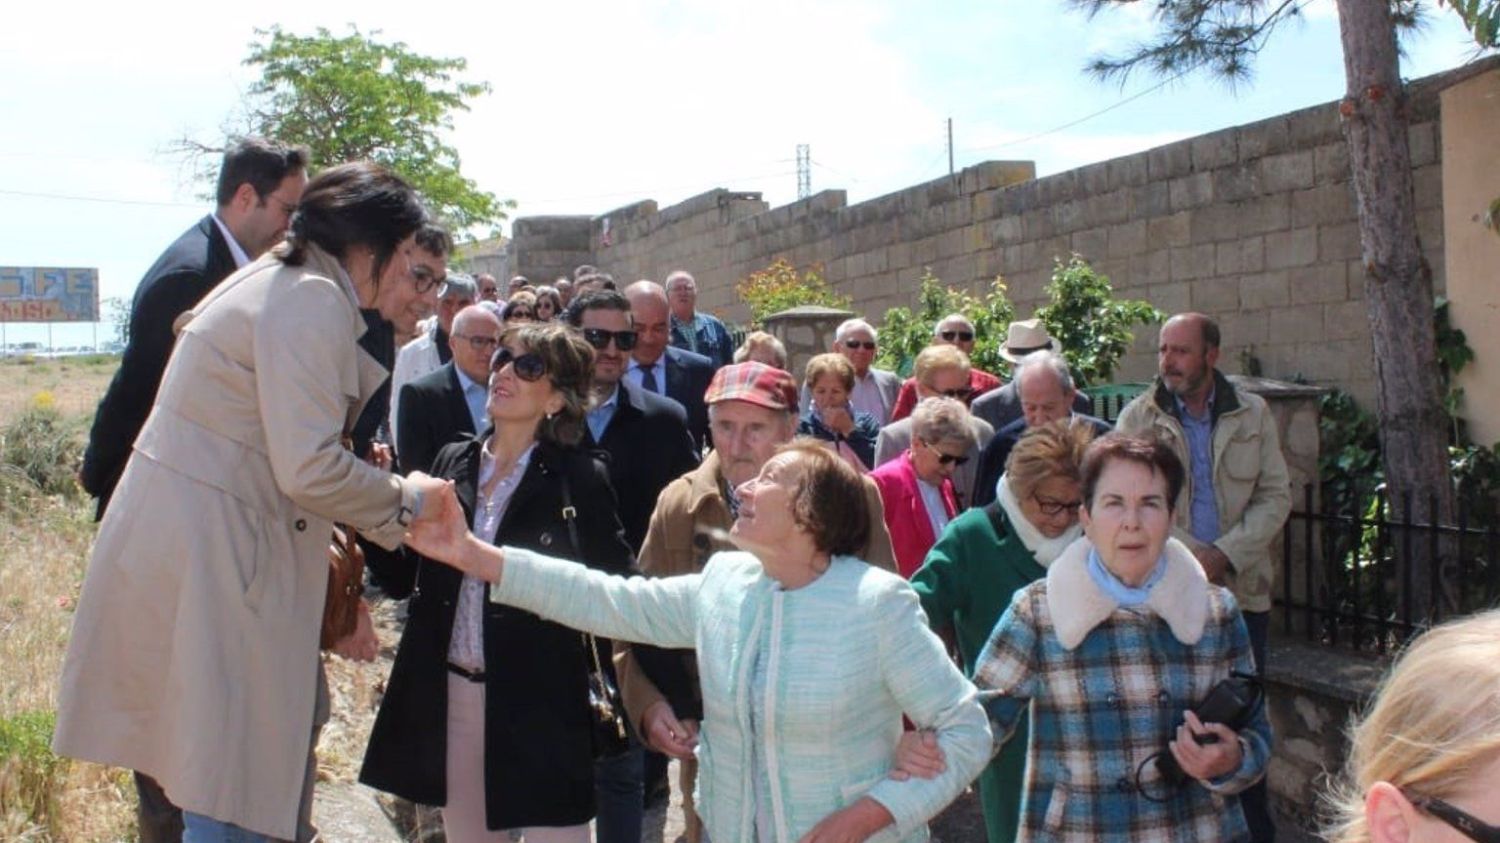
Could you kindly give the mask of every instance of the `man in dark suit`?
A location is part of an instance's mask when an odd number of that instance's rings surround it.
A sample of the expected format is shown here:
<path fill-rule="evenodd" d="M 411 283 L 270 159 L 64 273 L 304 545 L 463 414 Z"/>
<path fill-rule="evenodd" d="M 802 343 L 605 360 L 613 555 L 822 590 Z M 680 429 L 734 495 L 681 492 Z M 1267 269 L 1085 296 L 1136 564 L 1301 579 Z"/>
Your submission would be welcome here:
<path fill-rule="evenodd" d="M 451 360 L 439 368 L 403 385 L 398 403 L 397 452 L 402 472 L 430 472 L 435 456 L 444 445 L 485 430 L 489 425 L 486 411 L 490 360 L 497 347 L 503 326 L 499 317 L 485 307 L 470 305 L 454 317 L 449 338 Z"/>
<path fill-rule="evenodd" d="M 136 290 L 129 319 L 128 340 L 120 365 L 97 409 L 79 476 L 82 487 L 98 499 L 96 518 L 102 516 L 151 407 L 173 345 L 175 320 L 235 269 L 249 263 L 281 239 L 307 182 L 307 150 L 249 137 L 236 142 L 225 152 L 217 184 L 217 208 L 178 238 L 147 271 Z"/>
<path fill-rule="evenodd" d="M 648 280 L 642 280 L 629 285 L 624 292 L 630 304 L 635 328 L 639 335 L 625 381 L 646 391 L 665 395 L 681 404 L 686 411 L 689 430 L 700 452 L 708 434 L 708 417 L 704 396 L 715 371 L 715 365 L 708 357 L 671 346 L 670 311 L 667 296 L 662 286 Z"/>
<path fill-rule="evenodd" d="M 256 138 L 244 138 L 233 143 L 224 155 L 216 187 L 216 208 L 171 244 L 147 271 L 135 291 L 129 320 L 128 339 L 120 365 L 98 406 L 78 479 L 84 490 L 97 498 L 96 519 L 102 517 L 153 403 L 174 343 L 174 324 L 180 315 L 195 306 L 212 288 L 238 268 L 252 262 L 283 237 L 307 181 L 308 150 Z M 181 812 L 167 798 L 155 781 L 137 772 L 139 838 L 144 843 L 179 840 L 183 829 Z"/>
<path fill-rule="evenodd" d="M 1023 415 L 998 431 L 981 452 L 973 493 L 973 506 L 984 506 L 996 499 L 998 481 L 1005 471 L 1005 465 L 1011 450 L 1028 429 L 1068 418 L 1078 419 L 1093 427 L 1096 436 L 1108 433 L 1112 428 L 1106 421 L 1074 411 L 1073 403 L 1077 393 L 1065 359 L 1056 352 L 1045 350 L 1032 353 L 1023 358 L 1014 371 L 1012 383 L 1017 386 Z"/>

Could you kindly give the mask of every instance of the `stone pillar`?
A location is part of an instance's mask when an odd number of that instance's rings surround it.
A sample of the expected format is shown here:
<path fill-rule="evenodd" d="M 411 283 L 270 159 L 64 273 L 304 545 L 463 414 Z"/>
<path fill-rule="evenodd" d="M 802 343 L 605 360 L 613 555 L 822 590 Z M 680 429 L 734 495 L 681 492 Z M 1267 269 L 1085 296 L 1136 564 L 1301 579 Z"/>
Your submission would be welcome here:
<path fill-rule="evenodd" d="M 782 342 L 787 350 L 789 370 L 799 382 L 806 365 L 811 357 L 832 350 L 835 332 L 839 324 L 855 316 L 852 312 L 838 309 L 810 305 L 797 307 L 768 316 L 764 321 L 764 329 Z"/>
<path fill-rule="evenodd" d="M 1255 377 L 1229 375 L 1230 382 L 1265 399 L 1276 421 L 1282 452 L 1287 464 L 1290 481 L 1293 512 L 1306 510 L 1306 487 L 1312 486 L 1314 511 L 1322 506 L 1318 492 L 1320 444 L 1319 423 L 1321 397 L 1329 391 L 1325 388 Z M 1300 602 L 1307 600 L 1307 532 L 1301 529 L 1300 522 L 1293 535 L 1291 559 L 1283 560 L 1284 544 L 1279 540 L 1274 543 L 1272 554 L 1276 572 L 1272 597 L 1276 600 L 1283 598 L 1289 584 L 1293 600 Z M 1316 523 L 1311 533 L 1312 547 L 1317 547 L 1321 538 Z M 1320 572 L 1315 571 L 1314 590 L 1319 586 L 1316 577 Z M 1279 631 L 1282 619 L 1278 614 L 1276 622 Z"/>

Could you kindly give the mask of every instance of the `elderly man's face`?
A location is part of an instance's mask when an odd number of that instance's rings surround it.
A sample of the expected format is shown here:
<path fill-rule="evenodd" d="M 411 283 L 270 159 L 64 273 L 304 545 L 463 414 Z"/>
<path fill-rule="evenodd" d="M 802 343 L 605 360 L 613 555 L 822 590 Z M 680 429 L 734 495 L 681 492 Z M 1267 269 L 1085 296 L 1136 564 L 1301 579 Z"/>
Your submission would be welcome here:
<path fill-rule="evenodd" d="M 757 475 L 779 446 L 790 440 L 795 432 L 795 415 L 741 401 L 724 401 L 711 406 L 710 430 L 715 452 L 719 455 L 721 473 L 732 489 Z"/>
<path fill-rule="evenodd" d="M 697 293 L 695 283 L 691 278 L 679 277 L 672 281 L 671 285 L 667 292 L 669 302 L 672 312 L 677 315 L 679 319 L 685 319 L 691 317 L 695 309 Z"/>
<path fill-rule="evenodd" d="M 670 340 L 669 312 L 665 302 L 654 296 L 637 296 L 631 303 L 634 324 L 639 334 L 637 344 L 633 352 L 633 358 L 642 366 L 653 365 L 662 356 Z"/>
<path fill-rule="evenodd" d="M 975 333 L 972 325 L 960 320 L 946 320 L 938 326 L 933 339 L 933 345 L 948 344 L 953 345 L 968 355 L 972 355 L 975 342 Z"/>
<path fill-rule="evenodd" d="M 481 275 L 476 279 L 478 286 L 480 300 L 493 301 L 498 301 L 499 297 L 497 280 L 492 277 L 487 275 Z"/>
<path fill-rule="evenodd" d="M 450 335 L 449 341 L 455 366 L 473 381 L 484 385 L 488 382 L 490 360 L 497 347 L 502 328 L 500 319 L 483 307 L 473 307 L 466 309 L 455 317 L 454 330 Z"/>
<path fill-rule="evenodd" d="M 1070 416 L 1074 390 L 1064 390 L 1053 371 L 1044 367 L 1025 369 L 1017 380 L 1017 388 L 1027 427 L 1038 427 Z"/>
<path fill-rule="evenodd" d="M 860 328 L 847 332 L 844 338 L 836 342 L 836 351 L 850 361 L 859 377 L 863 377 L 868 373 L 877 350 L 876 343 L 871 333 Z"/>
<path fill-rule="evenodd" d="M 1208 391 L 1212 382 L 1212 373 L 1219 355 L 1219 349 L 1209 347 L 1204 339 L 1202 325 L 1190 319 L 1175 318 L 1168 321 L 1161 330 L 1158 362 L 1161 379 L 1171 393 L 1183 398 L 1196 397 Z"/>
<path fill-rule="evenodd" d="M 438 300 L 437 313 L 440 326 L 444 332 L 451 335 L 453 319 L 459 311 L 475 303 L 473 298 L 463 293 L 454 292 Z"/>

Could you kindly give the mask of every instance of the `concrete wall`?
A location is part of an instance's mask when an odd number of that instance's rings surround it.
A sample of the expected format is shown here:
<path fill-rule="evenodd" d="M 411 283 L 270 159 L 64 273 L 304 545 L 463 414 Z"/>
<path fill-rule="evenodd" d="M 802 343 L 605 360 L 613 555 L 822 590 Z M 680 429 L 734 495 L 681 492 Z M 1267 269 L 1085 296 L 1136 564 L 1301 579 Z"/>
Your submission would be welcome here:
<path fill-rule="evenodd" d="M 570 261 L 586 252 L 620 280 L 663 278 L 670 269 L 687 268 L 698 277 L 702 307 L 741 321 L 749 314 L 733 293 L 734 282 L 781 257 L 800 266 L 820 262 L 832 286 L 853 296 L 855 309 L 877 322 L 888 307 L 912 304 L 924 266 L 950 284 L 980 290 L 1002 274 L 1023 317 L 1041 302 L 1054 259 L 1077 251 L 1111 277 L 1120 295 L 1147 299 L 1168 312 L 1196 308 L 1218 317 L 1224 328 L 1226 370 L 1239 371 L 1242 352 L 1254 354 L 1266 376 L 1285 378 L 1298 374 L 1350 390 L 1373 407 L 1374 384 L 1358 232 L 1346 151 L 1335 104 L 1330 103 L 1036 180 L 1027 162 L 991 162 L 850 207 L 836 189 L 772 210 L 757 195 L 714 190 L 660 211 L 649 201 L 591 218 L 566 218 Z M 1417 81 L 1410 90 L 1409 131 L 1421 241 L 1434 269 L 1436 289 L 1444 290 L 1443 133 L 1438 94 L 1452 74 Z M 1146 330 L 1123 361 L 1116 380 L 1144 380 L 1154 372 L 1154 331 Z M 534 254 L 519 219 L 510 264 L 521 272 L 548 259 Z M 587 248 L 577 241 L 577 228 L 589 226 Z M 1489 146 L 1494 138 L 1473 128 Z"/>
<path fill-rule="evenodd" d="M 1488 230 L 1481 224 L 1484 211 L 1500 194 L 1500 157 L 1495 153 L 1500 136 L 1500 69 L 1494 69 L 1442 91 L 1442 111 L 1444 218 L 1446 250 L 1445 270 L 1453 324 L 1464 331 L 1477 359 L 1461 373 L 1459 383 L 1465 390 L 1463 413 L 1469 422 L 1471 438 L 1485 445 L 1500 440 L 1500 330 L 1495 330 L 1500 310 L 1500 284 L 1496 284 L 1500 266 L 1500 232 Z"/>

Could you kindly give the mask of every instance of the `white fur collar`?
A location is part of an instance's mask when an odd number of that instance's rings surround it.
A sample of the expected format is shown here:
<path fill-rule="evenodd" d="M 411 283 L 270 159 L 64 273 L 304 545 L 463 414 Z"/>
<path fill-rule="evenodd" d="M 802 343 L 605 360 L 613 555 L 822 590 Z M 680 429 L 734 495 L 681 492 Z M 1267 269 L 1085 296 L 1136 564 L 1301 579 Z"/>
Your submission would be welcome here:
<path fill-rule="evenodd" d="M 997 487 L 997 499 L 1009 519 L 1011 527 L 1024 546 L 1043 568 L 1048 568 L 1082 533 L 1081 525 L 1077 521 L 1056 538 L 1047 538 L 1028 521 L 1008 484 L 1008 476 L 1002 475 Z"/>
<path fill-rule="evenodd" d="M 1090 542 L 1083 538 L 1073 543 L 1049 568 L 1046 579 L 1048 607 L 1060 642 L 1067 651 L 1076 648 L 1092 630 L 1110 616 L 1118 604 L 1099 589 L 1087 569 Z M 1184 644 L 1193 645 L 1201 639 L 1207 620 L 1209 604 L 1208 582 L 1202 568 L 1184 544 L 1174 538 L 1168 540 L 1164 551 L 1167 563 L 1164 575 L 1151 590 L 1147 606 L 1167 622 L 1174 636 Z"/>

